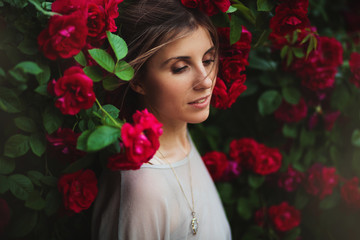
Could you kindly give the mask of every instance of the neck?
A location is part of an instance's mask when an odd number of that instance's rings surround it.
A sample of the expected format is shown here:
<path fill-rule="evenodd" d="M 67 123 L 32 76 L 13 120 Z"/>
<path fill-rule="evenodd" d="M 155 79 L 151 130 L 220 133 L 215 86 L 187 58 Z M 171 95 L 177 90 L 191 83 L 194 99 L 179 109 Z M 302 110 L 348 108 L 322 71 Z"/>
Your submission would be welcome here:
<path fill-rule="evenodd" d="M 156 155 L 162 159 L 166 158 L 167 161 L 171 162 L 175 162 L 180 160 L 186 157 L 190 150 L 190 145 L 189 140 L 187 134 L 187 123 L 183 122 L 182 124 L 169 124 L 163 123 L 163 133 L 160 137 L 159 142 L 160 140 L 160 147 L 157 152 Z"/>

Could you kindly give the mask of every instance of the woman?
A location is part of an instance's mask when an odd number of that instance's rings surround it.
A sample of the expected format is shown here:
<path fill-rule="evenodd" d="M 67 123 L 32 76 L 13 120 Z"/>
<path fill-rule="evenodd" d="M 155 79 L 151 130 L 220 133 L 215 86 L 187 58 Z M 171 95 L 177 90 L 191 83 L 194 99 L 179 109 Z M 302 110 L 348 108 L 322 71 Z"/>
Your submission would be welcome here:
<path fill-rule="evenodd" d="M 188 134 L 187 123 L 200 123 L 208 118 L 212 91 L 216 81 L 218 43 L 216 31 L 207 16 L 193 9 L 185 8 L 179 0 L 137 0 L 122 3 L 122 13 L 120 11 L 121 35 L 129 45 L 129 51 L 127 59 L 135 69 L 135 76 L 123 93 L 125 97 L 121 107 L 123 117 L 129 120 L 135 110 L 146 108 L 163 124 L 163 134 L 160 138 L 160 147 L 153 158 L 138 170 L 133 171 L 105 172 L 100 181 L 99 192 L 94 208 L 92 234 L 94 239 L 203 239 L 210 240 L 231 239 L 230 228 L 214 184 L 202 161 L 200 156 Z"/>

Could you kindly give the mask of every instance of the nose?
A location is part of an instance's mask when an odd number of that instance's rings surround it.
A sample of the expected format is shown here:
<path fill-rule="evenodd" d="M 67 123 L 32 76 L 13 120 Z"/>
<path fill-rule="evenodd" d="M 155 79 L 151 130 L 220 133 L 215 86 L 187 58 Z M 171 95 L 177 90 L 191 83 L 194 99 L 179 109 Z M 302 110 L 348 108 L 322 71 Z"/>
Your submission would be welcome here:
<path fill-rule="evenodd" d="M 211 79 L 214 77 L 212 73 L 213 69 L 209 72 L 207 72 L 205 68 L 203 66 L 199 68 L 196 74 L 195 80 L 194 89 L 199 90 L 208 89 L 212 87 L 213 81 L 215 79 Z"/>

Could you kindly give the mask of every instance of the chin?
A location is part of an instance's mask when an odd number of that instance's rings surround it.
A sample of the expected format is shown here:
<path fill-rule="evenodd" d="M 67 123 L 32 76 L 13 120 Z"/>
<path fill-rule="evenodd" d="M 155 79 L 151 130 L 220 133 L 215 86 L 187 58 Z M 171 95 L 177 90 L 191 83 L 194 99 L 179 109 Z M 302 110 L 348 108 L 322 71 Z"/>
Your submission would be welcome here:
<path fill-rule="evenodd" d="M 205 110 L 207 111 L 203 111 L 192 115 L 191 118 L 192 119 L 189 119 L 188 123 L 195 124 L 204 122 L 208 117 L 209 115 L 209 109 Z"/>

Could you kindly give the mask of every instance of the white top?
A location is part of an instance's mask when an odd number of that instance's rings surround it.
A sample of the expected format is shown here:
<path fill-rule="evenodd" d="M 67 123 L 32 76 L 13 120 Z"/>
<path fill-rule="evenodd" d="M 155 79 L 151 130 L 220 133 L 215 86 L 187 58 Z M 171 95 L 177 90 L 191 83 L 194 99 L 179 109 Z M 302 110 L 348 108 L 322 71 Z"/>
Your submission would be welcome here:
<path fill-rule="evenodd" d="M 191 165 L 192 181 L 196 216 L 199 222 L 197 235 L 193 235 L 191 229 L 191 210 L 168 163 L 155 156 L 149 161 L 155 165 L 145 164 L 138 170 L 119 171 L 113 172 L 109 170 L 99 178 L 99 191 L 94 205 L 92 223 L 92 240 L 122 239 L 139 240 L 177 240 L 190 239 L 213 240 L 231 240 L 231 231 L 222 204 L 214 184 L 200 156 L 191 139 L 191 149 L 188 156 L 172 165 L 180 181 L 190 204 L 192 204 L 190 187 L 189 164 Z"/>

